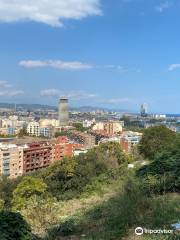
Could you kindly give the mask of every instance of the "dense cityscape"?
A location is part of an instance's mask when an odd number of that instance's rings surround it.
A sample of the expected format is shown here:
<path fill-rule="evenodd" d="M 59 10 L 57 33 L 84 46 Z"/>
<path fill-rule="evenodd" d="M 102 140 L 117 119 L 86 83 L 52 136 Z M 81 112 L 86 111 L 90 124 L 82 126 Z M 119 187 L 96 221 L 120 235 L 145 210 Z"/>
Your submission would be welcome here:
<path fill-rule="evenodd" d="M 180 240 L 180 96 L 179 92 L 180 86 L 180 37 L 179 25 L 180 0 L 119 0 L 115 1 L 109 0 L 0 0 L 0 240 Z"/>
<path fill-rule="evenodd" d="M 146 103 L 141 105 L 139 114 L 125 114 L 102 110 L 98 110 L 90 112 L 83 112 L 73 111 L 69 112 L 69 106 L 68 99 L 64 98 L 59 100 L 58 110 L 45 110 L 39 109 L 35 111 L 28 112 L 16 109 L 5 109 L 1 108 L 0 127 L 0 173 L 11 178 L 15 178 L 24 174 L 43 168 L 48 167 L 49 165 L 66 157 L 76 156 L 82 153 L 86 153 L 88 149 L 92 149 L 101 143 L 112 142 L 118 142 L 122 148 L 126 153 L 130 153 L 134 151 L 136 145 L 138 145 L 141 139 L 143 130 L 147 128 L 160 125 L 164 125 L 175 132 L 180 132 L 180 117 L 168 117 L 163 114 L 148 114 Z"/>

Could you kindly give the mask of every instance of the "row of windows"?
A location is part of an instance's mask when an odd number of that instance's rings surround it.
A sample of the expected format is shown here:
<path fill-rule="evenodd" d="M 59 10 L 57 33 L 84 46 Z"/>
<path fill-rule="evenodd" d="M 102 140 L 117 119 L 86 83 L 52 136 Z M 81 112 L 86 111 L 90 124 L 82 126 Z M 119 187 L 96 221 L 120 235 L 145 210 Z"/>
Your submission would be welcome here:
<path fill-rule="evenodd" d="M 39 168 L 40 166 L 39 165 L 41 164 L 37 163 L 35 164 L 28 164 L 27 163 L 26 168 L 30 169 L 28 168 Z M 49 161 L 45 161 L 44 160 L 43 165 L 47 165 L 48 163 L 48 166 L 50 162 Z"/>

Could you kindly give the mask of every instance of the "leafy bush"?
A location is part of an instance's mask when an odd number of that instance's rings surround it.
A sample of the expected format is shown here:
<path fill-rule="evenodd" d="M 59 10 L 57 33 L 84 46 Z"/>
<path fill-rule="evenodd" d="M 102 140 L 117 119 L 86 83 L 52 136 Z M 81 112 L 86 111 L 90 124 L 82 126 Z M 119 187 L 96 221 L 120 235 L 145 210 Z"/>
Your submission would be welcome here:
<path fill-rule="evenodd" d="M 84 154 L 77 157 L 70 158 L 66 158 L 49 167 L 49 168 L 44 170 L 39 173 L 39 177 L 44 179 L 44 182 L 47 184 L 48 188 L 47 190 L 55 197 L 59 200 L 70 199 L 77 196 L 82 193 L 87 184 L 91 184 L 94 179 L 102 174 L 107 173 L 119 168 L 123 165 L 128 163 L 128 158 L 123 152 L 119 144 L 117 143 L 107 143 L 99 146 L 99 147 L 89 150 L 87 154 Z"/>
<path fill-rule="evenodd" d="M 2 176 L 0 179 L 0 198 L 4 203 L 4 208 L 8 210 L 11 209 L 12 204 L 11 200 L 12 201 L 13 192 L 20 180 L 19 178 L 15 180 L 12 180 L 6 177 L 7 176 Z"/>
<path fill-rule="evenodd" d="M 155 229 L 160 228 L 165 229 L 169 229 L 171 224 L 177 222 L 179 218 L 179 209 L 180 205 L 179 196 L 165 195 L 156 197 L 146 196 L 146 187 L 144 186 L 144 182 L 130 174 L 123 186 L 115 195 L 106 201 L 76 215 L 64 223 L 60 223 L 58 227 L 54 228 L 50 231 L 48 240 L 60 239 L 64 236 L 68 236 L 70 240 L 72 236 L 81 239 L 82 234 L 86 234 L 86 239 L 101 239 L 105 240 L 114 239 L 134 239 L 134 230 L 138 225 L 150 229 Z M 159 235 L 158 238 L 151 238 L 154 239 L 159 239 L 163 240 L 167 239 L 171 236 Z M 130 237 L 124 238 L 130 234 Z M 143 239 L 151 239 L 146 237 Z"/>
<path fill-rule="evenodd" d="M 180 148 L 176 148 L 170 151 L 165 151 L 161 153 L 157 154 L 154 160 L 152 163 L 140 169 L 137 174 L 140 176 L 144 177 L 144 178 L 147 183 L 147 187 L 149 184 L 149 188 L 151 188 L 152 192 L 158 192 L 158 193 L 171 191 L 172 192 L 179 192 L 180 190 Z M 156 178 L 156 181 L 152 182 L 153 178 L 155 180 Z"/>
<path fill-rule="evenodd" d="M 42 179 L 35 178 L 30 176 L 25 176 L 13 192 L 13 208 L 17 210 L 19 210 L 26 206 L 27 202 L 27 201 L 31 196 L 36 195 L 41 195 L 45 192 L 47 187 L 45 183 L 44 183 Z"/>
<path fill-rule="evenodd" d="M 145 130 L 142 138 L 140 142 L 139 149 L 141 154 L 143 154 L 146 158 L 153 159 L 158 152 L 161 152 L 170 148 L 174 143 L 176 138 L 176 134 L 172 131 L 164 126 L 154 126 L 156 127 L 151 127 Z"/>
<path fill-rule="evenodd" d="M 9 212 L 5 211 L 1 211 L 3 212 L 0 212 L 0 239 L 3 240 L 31 240 L 36 238 L 32 236 L 30 228 L 26 222 L 19 213 Z"/>
<path fill-rule="evenodd" d="M 40 196 L 34 195 L 28 200 L 27 201 L 26 207 L 21 210 L 21 214 L 24 216 L 27 221 L 31 226 L 34 233 L 41 235 L 43 235 L 47 230 L 58 222 L 58 208 L 56 199 L 49 196 Z"/>
<path fill-rule="evenodd" d="M 77 224 L 75 220 L 76 219 L 70 219 L 68 220 L 67 220 L 62 223 L 58 226 L 53 228 L 48 231 L 48 236 L 44 239 L 47 240 L 52 240 L 56 239 L 57 236 L 69 236 L 73 233 L 76 233 L 78 231 Z"/>

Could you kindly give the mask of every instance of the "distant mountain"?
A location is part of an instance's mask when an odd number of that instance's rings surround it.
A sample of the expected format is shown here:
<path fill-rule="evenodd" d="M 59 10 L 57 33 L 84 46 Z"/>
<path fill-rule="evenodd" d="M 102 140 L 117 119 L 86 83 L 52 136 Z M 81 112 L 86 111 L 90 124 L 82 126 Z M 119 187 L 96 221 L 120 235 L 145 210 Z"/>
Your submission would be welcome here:
<path fill-rule="evenodd" d="M 0 103 L 0 108 L 5 108 L 14 110 L 16 106 L 17 111 L 18 110 L 31 110 L 29 111 L 34 110 L 36 110 L 41 109 L 46 110 L 50 109 L 48 110 L 55 110 L 58 108 L 54 106 L 53 106 L 38 104 L 21 104 L 5 103 Z"/>
<path fill-rule="evenodd" d="M 16 106 L 17 111 L 18 110 L 24 110 L 28 111 L 39 110 L 57 110 L 57 106 L 53 106 L 40 104 L 16 104 L 16 105 L 13 103 L 0 103 L 0 108 L 5 108 L 14 110 Z M 99 110 L 102 111 L 113 111 L 129 113 L 133 113 L 135 112 L 127 109 L 113 109 L 102 107 L 85 106 L 75 107 L 71 107 L 70 105 L 70 111 L 86 112 L 90 112 Z"/>
<path fill-rule="evenodd" d="M 110 109 L 99 107 L 86 106 L 82 106 L 80 107 L 70 107 L 70 110 L 75 111 L 86 112 L 90 112 L 100 110 L 104 111 L 103 110 L 107 111 L 105 110 L 110 111 Z"/>

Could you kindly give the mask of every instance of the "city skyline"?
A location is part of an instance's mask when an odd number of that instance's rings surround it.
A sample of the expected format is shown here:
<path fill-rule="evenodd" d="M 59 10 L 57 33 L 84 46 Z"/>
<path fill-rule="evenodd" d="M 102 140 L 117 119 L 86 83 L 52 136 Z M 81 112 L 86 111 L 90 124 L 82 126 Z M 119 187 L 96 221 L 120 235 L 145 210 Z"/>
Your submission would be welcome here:
<path fill-rule="evenodd" d="M 180 109 L 177 104 L 180 100 L 179 90 L 180 84 L 179 80 L 180 74 L 179 41 L 178 24 L 180 4 L 177 0 L 167 1 L 157 1 L 153 0 L 147 3 L 142 0 L 127 0 L 115 1 L 81 0 L 72 1 L 68 0 L 64 4 L 62 0 L 47 3 L 42 7 L 42 0 L 32 1 L 30 5 L 26 0 L 23 6 L 19 9 L 20 0 L 10 1 L 0 0 L 0 30 L 1 34 L 0 43 L 0 64 L 1 68 L 0 77 L 0 102 L 29 103 L 36 103 L 54 105 L 60 97 L 69 97 L 72 106 L 96 106 L 114 109 L 127 109 L 139 111 L 139 106 L 145 101 L 150 107 L 150 112 L 180 113 Z"/>

